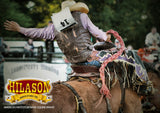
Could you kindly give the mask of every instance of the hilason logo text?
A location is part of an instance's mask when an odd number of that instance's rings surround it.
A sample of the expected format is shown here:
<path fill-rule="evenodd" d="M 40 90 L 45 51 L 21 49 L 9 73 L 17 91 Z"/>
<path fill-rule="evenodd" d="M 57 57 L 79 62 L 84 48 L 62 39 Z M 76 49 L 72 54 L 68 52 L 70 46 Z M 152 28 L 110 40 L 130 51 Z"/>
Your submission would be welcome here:
<path fill-rule="evenodd" d="M 12 104 L 20 102 L 27 100 L 32 100 L 42 103 L 46 103 L 51 101 L 52 99 L 52 97 L 48 95 L 45 95 L 50 92 L 51 88 L 52 88 L 50 84 L 50 81 L 45 81 L 33 79 L 20 79 L 18 80 L 8 80 L 8 82 L 6 86 L 6 89 L 9 94 L 11 94 L 10 96 L 6 96 L 6 101 L 11 103 Z"/>

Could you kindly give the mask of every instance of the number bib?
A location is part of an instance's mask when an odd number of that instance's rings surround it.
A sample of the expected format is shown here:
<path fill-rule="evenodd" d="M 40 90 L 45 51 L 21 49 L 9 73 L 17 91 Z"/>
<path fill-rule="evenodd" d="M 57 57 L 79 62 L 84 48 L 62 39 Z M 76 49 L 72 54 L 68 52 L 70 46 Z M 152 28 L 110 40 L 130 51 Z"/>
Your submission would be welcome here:
<path fill-rule="evenodd" d="M 69 8 L 68 7 L 63 10 L 57 13 L 53 13 L 51 17 L 55 28 L 58 32 L 60 32 L 75 25 L 76 23 L 77 25 L 77 23 L 73 17 L 71 13 Z"/>

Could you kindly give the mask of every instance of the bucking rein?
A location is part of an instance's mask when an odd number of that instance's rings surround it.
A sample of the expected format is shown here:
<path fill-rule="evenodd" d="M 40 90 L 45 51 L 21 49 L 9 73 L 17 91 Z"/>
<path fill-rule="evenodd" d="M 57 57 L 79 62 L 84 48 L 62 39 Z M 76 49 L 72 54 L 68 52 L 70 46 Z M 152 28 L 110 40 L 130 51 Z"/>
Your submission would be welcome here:
<path fill-rule="evenodd" d="M 119 57 L 123 52 L 125 48 L 125 45 L 122 39 L 122 37 L 118 34 L 119 33 L 115 31 L 111 29 L 112 30 L 107 31 L 107 34 L 113 34 L 113 35 L 119 42 L 121 46 L 118 52 L 113 55 L 104 61 L 101 65 L 100 70 L 99 68 L 100 75 L 102 82 L 102 86 L 100 90 L 100 93 L 110 99 L 111 97 L 111 96 L 110 92 L 105 83 L 105 75 L 104 71 L 105 73 L 105 68 L 109 62 L 111 62 Z"/>

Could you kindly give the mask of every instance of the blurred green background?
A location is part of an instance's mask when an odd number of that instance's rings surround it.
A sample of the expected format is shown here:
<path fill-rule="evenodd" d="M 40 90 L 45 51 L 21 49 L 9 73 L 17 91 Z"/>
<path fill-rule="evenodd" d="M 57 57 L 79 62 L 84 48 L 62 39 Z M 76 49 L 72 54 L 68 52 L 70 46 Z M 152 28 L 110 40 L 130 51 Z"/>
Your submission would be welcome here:
<path fill-rule="evenodd" d="M 143 46 L 146 34 L 150 32 L 151 27 L 153 26 L 157 27 L 158 33 L 160 30 L 160 4 L 159 0 L 74 0 L 76 1 L 83 2 L 87 4 L 90 10 L 88 14 L 93 23 L 101 29 L 105 31 L 112 29 L 117 30 L 124 40 L 126 45 L 132 45 L 135 49 L 139 48 Z M 57 12 L 60 11 L 61 2 L 65 0 L 0 0 L 0 37 L 14 37 L 9 40 L 15 39 L 15 37 L 20 37 L 24 36 L 18 33 L 17 33 L 6 31 L 4 29 L 3 24 L 5 20 L 12 20 L 18 22 L 21 26 L 28 27 L 44 27 L 47 25 L 48 21 L 51 21 L 51 16 L 53 12 Z"/>

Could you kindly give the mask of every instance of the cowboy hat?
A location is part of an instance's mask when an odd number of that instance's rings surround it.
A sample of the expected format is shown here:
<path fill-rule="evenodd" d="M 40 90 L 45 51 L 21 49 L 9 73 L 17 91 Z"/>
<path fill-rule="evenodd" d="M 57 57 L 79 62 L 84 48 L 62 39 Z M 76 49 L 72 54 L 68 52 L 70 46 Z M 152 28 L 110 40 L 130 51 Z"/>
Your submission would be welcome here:
<path fill-rule="evenodd" d="M 62 1 L 61 8 L 64 9 L 67 7 L 69 7 L 70 11 L 79 11 L 83 13 L 88 13 L 89 12 L 89 8 L 88 7 L 85 3 L 79 2 L 76 3 L 74 0 L 67 0 L 63 2 Z"/>

